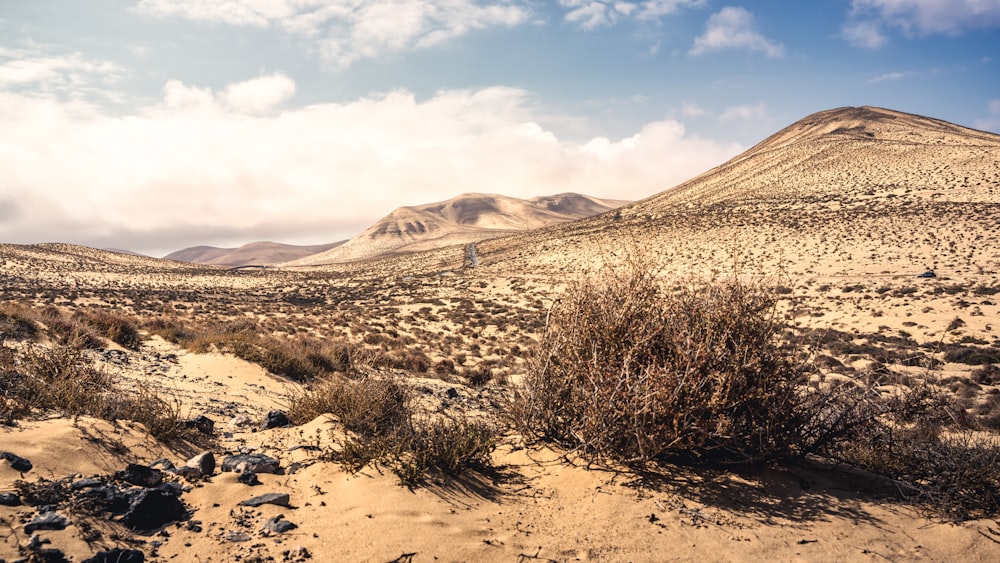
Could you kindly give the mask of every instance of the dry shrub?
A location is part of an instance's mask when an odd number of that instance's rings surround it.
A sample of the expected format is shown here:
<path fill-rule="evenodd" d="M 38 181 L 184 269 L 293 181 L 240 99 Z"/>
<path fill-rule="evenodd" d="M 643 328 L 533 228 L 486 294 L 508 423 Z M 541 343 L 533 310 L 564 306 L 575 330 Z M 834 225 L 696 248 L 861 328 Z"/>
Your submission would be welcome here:
<path fill-rule="evenodd" d="M 93 350 L 102 348 L 103 343 L 98 335 L 94 332 L 93 328 L 77 320 L 64 318 L 59 311 L 53 308 L 49 308 L 42 312 L 41 320 L 47 328 L 47 335 L 57 344 L 80 349 L 89 349 Z"/>
<path fill-rule="evenodd" d="M 851 440 L 839 440 L 826 452 L 836 459 L 891 479 L 901 497 L 923 506 L 931 511 L 956 521 L 993 516 L 1000 510 L 1000 444 L 995 436 L 983 436 L 968 430 L 944 432 L 941 423 L 922 421 L 908 424 L 874 424 L 865 426 L 864 431 Z"/>
<path fill-rule="evenodd" d="M 35 321 L 36 316 L 33 311 L 22 305 L 14 303 L 2 303 L 0 306 L 0 344 L 5 339 L 17 340 L 19 341 L 35 339 L 39 333 L 38 325 Z"/>
<path fill-rule="evenodd" d="M 100 311 L 95 313 L 79 316 L 82 322 L 91 326 L 103 337 L 127 349 L 138 350 L 142 341 L 136 322 L 124 315 L 117 313 Z"/>
<path fill-rule="evenodd" d="M 269 334 L 253 321 L 241 320 L 194 327 L 190 327 L 178 319 L 157 319 L 143 325 L 153 334 L 158 334 L 167 340 L 181 345 L 194 353 L 204 353 L 215 351 L 232 354 L 246 361 L 257 364 L 274 374 L 300 381 L 309 381 L 334 372 L 345 373 L 362 368 L 366 361 L 365 355 L 357 352 L 355 348 L 344 342 L 336 340 L 330 341 L 298 336 L 294 338 L 282 338 Z"/>
<path fill-rule="evenodd" d="M 151 435 L 164 442 L 190 438 L 192 434 L 184 425 L 178 400 L 168 401 L 150 387 L 141 384 L 136 390 L 121 387 L 111 375 L 96 368 L 80 348 L 59 345 L 51 347 L 33 346 L 19 352 L 0 346 L 0 423 L 8 425 L 39 412 L 54 411 L 73 416 L 90 416 L 112 421 L 120 419 L 131 420 L 143 424 Z"/>
<path fill-rule="evenodd" d="M 515 391 L 511 419 L 526 435 L 551 440 L 591 457 L 640 465 L 668 461 L 752 464 L 796 460 L 815 453 L 892 478 L 903 497 L 956 520 L 1000 513 L 1000 445 L 995 438 L 978 438 L 965 426 L 973 422 L 937 386 L 881 368 L 849 379 L 806 385 L 810 364 L 795 360 L 801 354 L 778 343 L 779 328 L 772 294 L 765 285 L 731 280 L 690 284 L 673 290 L 662 285 L 648 263 L 632 260 L 625 268 L 573 284 L 551 311 L 549 322 L 522 386 Z"/>
<path fill-rule="evenodd" d="M 631 463 L 680 458 L 729 463 L 754 463 L 787 457 L 800 452 L 799 429 L 802 425 L 798 388 L 803 372 L 790 351 L 780 347 L 775 338 L 780 329 L 773 296 L 763 284 L 732 279 L 719 282 L 694 282 L 674 289 L 663 286 L 656 270 L 647 260 L 631 259 L 620 270 L 606 269 L 600 277 L 575 282 L 553 307 L 537 353 L 532 360 L 523 386 L 516 391 L 512 416 L 526 433 L 552 440 L 594 456 Z"/>
<path fill-rule="evenodd" d="M 377 463 L 388 467 L 407 485 L 418 485 L 433 471 L 453 476 L 471 468 L 485 468 L 491 466 L 491 455 L 496 445 L 496 430 L 486 422 L 454 419 L 417 420 L 413 413 L 407 388 L 391 378 L 369 377 L 353 380 L 342 377 L 332 377 L 316 383 L 308 390 L 293 398 L 288 410 L 293 423 L 302 423 L 324 414 L 333 414 L 350 434 L 338 452 L 328 452 L 329 458 L 342 463 L 351 471 L 357 471 L 370 464 Z"/>
<path fill-rule="evenodd" d="M 317 382 L 312 387 L 293 398 L 289 407 L 289 416 L 293 423 L 300 424 L 307 422 L 323 414 L 331 414 L 337 417 L 347 430 L 364 435 L 382 435 L 390 433 L 407 422 L 410 412 L 409 397 L 404 386 L 391 379 L 370 377 L 354 380 L 334 376 Z"/>

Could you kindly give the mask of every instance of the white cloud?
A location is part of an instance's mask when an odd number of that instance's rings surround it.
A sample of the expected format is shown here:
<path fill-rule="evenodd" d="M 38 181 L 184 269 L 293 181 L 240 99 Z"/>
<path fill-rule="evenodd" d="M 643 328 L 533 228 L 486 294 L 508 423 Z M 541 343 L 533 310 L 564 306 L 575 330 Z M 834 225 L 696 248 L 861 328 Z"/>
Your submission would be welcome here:
<path fill-rule="evenodd" d="M 142 12 L 159 17 L 175 17 L 240 26 L 268 27 L 274 26 L 313 42 L 323 57 L 336 68 L 345 68 L 359 60 L 377 58 L 394 52 L 430 47 L 478 29 L 493 27 L 511 27 L 528 21 L 529 9 L 519 0 L 278 0 L 140 0 L 136 8 Z"/>
<path fill-rule="evenodd" d="M 974 29 L 1000 28 L 1000 0 L 852 0 L 849 24 L 845 26 L 843 36 L 852 44 L 859 47 L 876 48 L 888 41 L 882 31 L 887 28 L 897 28 L 907 36 L 940 34 L 949 35 L 959 35 Z"/>
<path fill-rule="evenodd" d="M 871 78 L 866 82 L 873 84 L 887 82 L 894 82 L 916 75 L 917 73 L 910 71 L 902 72 L 897 71 L 893 72 L 889 72 L 878 75 Z"/>
<path fill-rule="evenodd" d="M 707 110 L 695 103 L 685 102 L 681 106 L 681 114 L 691 118 L 702 117 L 708 114 Z"/>
<path fill-rule="evenodd" d="M 52 94 L 65 94 L 80 88 L 111 84 L 117 81 L 124 72 L 120 66 L 107 61 L 95 61 L 87 59 L 81 53 L 63 54 L 52 54 L 41 48 L 19 49 L 7 49 L 0 46 L 0 89 L 25 88 Z"/>
<path fill-rule="evenodd" d="M 685 8 L 691 8 L 703 6 L 707 0 L 646 0 L 636 1 L 614 0 L 559 0 L 559 4 L 566 9 L 565 20 L 576 24 L 583 29 L 588 30 L 604 26 L 612 25 L 623 19 L 632 18 L 639 20 L 657 20 Z"/>
<path fill-rule="evenodd" d="M 0 240 L 15 242 L 66 241 L 163 253 L 197 243 L 236 243 L 265 238 L 316 243 L 351 236 L 397 206 L 443 200 L 465 191 L 495 192 L 524 197 L 572 191 L 612 198 L 637 199 L 669 188 L 736 154 L 743 147 L 690 136 L 679 123 L 669 120 L 650 123 L 628 138 L 569 142 L 541 125 L 551 120 L 526 91 L 504 87 L 443 91 L 424 101 L 403 90 L 350 101 L 271 111 L 295 86 L 281 74 L 255 78 L 216 91 L 174 80 L 164 86 L 162 99 L 123 117 L 95 107 L 80 111 L 66 101 L 0 90 L 0 184 L 5 188 L 0 203 Z"/>
<path fill-rule="evenodd" d="M 735 121 L 760 120 L 767 119 L 767 113 L 766 104 L 762 102 L 755 105 L 743 105 L 730 107 L 725 109 L 718 118 L 720 122 Z"/>
<path fill-rule="evenodd" d="M 242 113 L 261 114 L 270 111 L 293 96 L 296 90 L 295 82 L 284 74 L 277 73 L 230 85 L 222 92 L 220 98 L 231 108 Z"/>
<path fill-rule="evenodd" d="M 727 49 L 740 49 L 763 52 L 769 57 L 775 58 L 783 56 L 784 48 L 782 44 L 771 41 L 755 30 L 753 15 L 744 8 L 736 7 L 726 7 L 709 17 L 705 32 L 696 38 L 690 51 L 691 55 L 700 55 L 709 52 Z"/>
<path fill-rule="evenodd" d="M 977 129 L 999 133 L 1000 133 L 1000 98 L 996 98 L 989 101 L 987 105 L 987 117 L 975 120 L 973 124 Z"/>
<path fill-rule="evenodd" d="M 879 48 L 888 41 L 887 37 L 883 34 L 879 26 L 872 22 L 860 22 L 845 27 L 842 34 L 845 40 L 855 46 L 864 48 L 873 49 Z"/>

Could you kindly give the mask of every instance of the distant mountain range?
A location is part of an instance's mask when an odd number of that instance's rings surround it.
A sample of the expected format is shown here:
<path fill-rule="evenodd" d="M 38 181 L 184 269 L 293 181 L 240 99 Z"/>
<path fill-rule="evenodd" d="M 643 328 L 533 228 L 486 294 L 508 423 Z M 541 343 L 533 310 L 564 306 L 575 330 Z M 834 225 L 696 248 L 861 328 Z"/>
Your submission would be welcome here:
<path fill-rule="evenodd" d="M 198 264 L 235 267 L 253 265 L 265 266 L 282 265 L 310 265 L 340 263 L 401 253 L 413 252 L 478 241 L 597 215 L 625 205 L 628 201 L 608 200 L 572 193 L 523 199 L 494 194 L 467 193 L 442 202 L 398 208 L 378 221 L 353 239 L 320 245 L 300 246 L 270 242 L 253 242 L 237 248 L 222 248 L 210 246 L 189 247 L 166 255 L 165 259 Z"/>
<path fill-rule="evenodd" d="M 494 194 L 465 193 L 443 202 L 398 208 L 343 245 L 287 263 L 294 266 L 340 263 L 401 253 L 413 252 L 478 241 L 567 222 L 608 212 L 628 203 L 627 201 L 602 199 L 574 193 L 568 193 L 524 199 Z"/>
<path fill-rule="evenodd" d="M 199 264 L 227 266 L 234 267 L 252 265 L 267 266 L 299 259 L 307 256 L 326 251 L 345 243 L 346 240 L 327 244 L 302 246 L 285 244 L 273 242 L 255 242 L 246 244 L 237 248 L 221 248 L 209 246 L 197 246 L 183 249 L 165 256 L 166 259 Z"/>

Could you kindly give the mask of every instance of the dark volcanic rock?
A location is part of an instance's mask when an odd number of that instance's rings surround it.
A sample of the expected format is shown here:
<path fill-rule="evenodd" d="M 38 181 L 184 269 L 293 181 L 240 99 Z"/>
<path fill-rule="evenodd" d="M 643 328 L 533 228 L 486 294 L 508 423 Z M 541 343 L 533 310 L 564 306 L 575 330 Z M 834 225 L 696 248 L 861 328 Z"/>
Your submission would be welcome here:
<path fill-rule="evenodd" d="M 131 503 L 131 498 L 129 494 L 113 486 L 98 486 L 86 490 L 79 494 L 81 497 L 93 500 L 98 508 L 104 511 L 116 514 L 123 514 L 128 510 Z"/>
<path fill-rule="evenodd" d="M 261 482 L 255 473 L 251 472 L 241 472 L 238 478 L 239 482 L 249 486 L 253 486 L 260 485 Z"/>
<path fill-rule="evenodd" d="M 18 495 L 14 493 L 0 493 L 0 506 L 17 506 L 21 505 L 21 501 Z"/>
<path fill-rule="evenodd" d="M 216 461 L 214 455 L 209 451 L 201 453 L 187 461 L 184 465 L 174 470 L 175 473 L 190 479 L 194 479 L 211 476 L 214 472 L 216 467 Z"/>
<path fill-rule="evenodd" d="M 290 499 L 290 495 L 286 493 L 267 493 L 238 503 L 243 506 L 258 507 L 265 504 L 271 504 L 288 507 Z"/>
<path fill-rule="evenodd" d="M 26 524 L 25 523 L 24 529 L 26 533 L 31 534 L 39 530 L 63 530 L 70 524 L 69 520 L 65 517 L 54 512 L 45 512 L 35 518 Z"/>
<path fill-rule="evenodd" d="M 278 460 L 262 454 L 240 454 L 224 458 L 222 465 L 222 471 L 239 472 L 265 473 L 278 474 L 280 469 L 280 463 Z"/>
<path fill-rule="evenodd" d="M 285 519 L 283 515 L 280 514 L 267 520 L 262 529 L 267 532 L 279 534 L 287 532 L 295 529 L 299 526 Z"/>
<path fill-rule="evenodd" d="M 5 459 L 14 470 L 24 473 L 29 471 L 33 468 L 33 464 L 28 459 L 6 451 L 0 452 L 0 458 Z"/>
<path fill-rule="evenodd" d="M 193 428 L 203 434 L 210 436 L 214 434 L 215 422 L 204 415 L 200 415 L 192 420 L 185 421 L 185 426 L 188 428 Z"/>
<path fill-rule="evenodd" d="M 157 529 L 171 522 L 183 519 L 187 516 L 187 512 L 176 491 L 172 488 L 165 487 L 154 489 L 140 489 L 130 493 L 131 500 L 129 508 L 122 518 L 122 522 L 131 529 L 145 531 Z"/>
<path fill-rule="evenodd" d="M 264 425 L 264 429 L 269 429 L 283 427 L 290 425 L 290 420 L 285 412 L 278 410 L 272 410 L 267 415 Z"/>
<path fill-rule="evenodd" d="M 138 550 L 132 549 L 115 548 L 113 549 L 99 552 L 92 557 L 84 560 L 82 563 L 145 563 L 145 556 L 143 552 Z"/>
<path fill-rule="evenodd" d="M 130 463 L 125 470 L 118 472 L 116 476 L 118 479 L 137 486 L 146 487 L 154 487 L 162 483 L 163 475 L 163 471 L 146 466 L 134 463 Z"/>

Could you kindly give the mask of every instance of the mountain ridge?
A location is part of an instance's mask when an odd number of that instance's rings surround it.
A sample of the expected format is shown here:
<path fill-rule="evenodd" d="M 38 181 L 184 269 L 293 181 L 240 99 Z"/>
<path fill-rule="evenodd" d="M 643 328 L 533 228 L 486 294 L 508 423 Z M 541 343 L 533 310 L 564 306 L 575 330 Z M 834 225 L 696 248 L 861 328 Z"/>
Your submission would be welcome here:
<path fill-rule="evenodd" d="M 288 266 L 296 266 L 341 263 L 468 243 L 566 222 L 610 211 L 628 203 L 622 200 L 603 199 L 574 193 L 567 193 L 523 199 L 496 194 L 464 193 L 447 200 L 421 205 L 399 207 L 341 246 L 284 264 Z"/>

